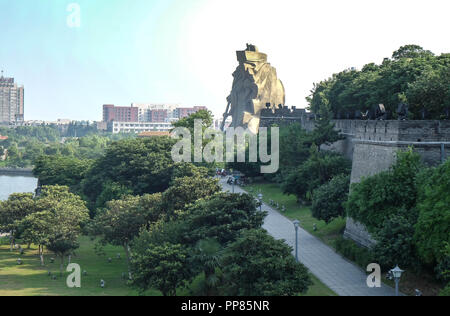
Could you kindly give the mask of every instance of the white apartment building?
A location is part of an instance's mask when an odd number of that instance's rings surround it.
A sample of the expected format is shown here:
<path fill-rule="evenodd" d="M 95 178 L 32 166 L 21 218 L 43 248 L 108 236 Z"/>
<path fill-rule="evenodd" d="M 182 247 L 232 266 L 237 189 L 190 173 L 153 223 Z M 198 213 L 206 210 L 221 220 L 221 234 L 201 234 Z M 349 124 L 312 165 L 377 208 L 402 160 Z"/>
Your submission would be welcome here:
<path fill-rule="evenodd" d="M 179 107 L 179 105 L 173 104 L 159 104 L 137 103 L 132 103 L 131 106 L 132 107 L 138 108 L 138 114 L 139 122 L 156 122 L 154 121 L 171 122 L 178 120 L 177 114 L 177 110 Z"/>

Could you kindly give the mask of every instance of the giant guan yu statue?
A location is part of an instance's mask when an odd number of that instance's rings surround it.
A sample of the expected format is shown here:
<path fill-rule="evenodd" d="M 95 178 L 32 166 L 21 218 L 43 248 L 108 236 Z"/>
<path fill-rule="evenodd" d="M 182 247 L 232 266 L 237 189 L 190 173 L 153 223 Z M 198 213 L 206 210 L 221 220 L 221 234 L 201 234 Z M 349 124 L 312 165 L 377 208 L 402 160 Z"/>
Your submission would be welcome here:
<path fill-rule="evenodd" d="M 259 134 L 260 118 L 261 111 L 270 105 L 272 109 L 285 104 L 285 90 L 282 82 L 278 79 L 276 71 L 267 61 L 267 55 L 258 51 L 256 46 L 247 44 L 247 49 L 244 51 L 237 51 L 237 58 L 239 65 L 233 75 L 234 79 L 231 93 L 227 99 L 228 103 L 221 129 L 224 130 L 225 122 L 228 117 L 232 115 L 232 123 L 231 127 L 237 128 L 238 127 L 248 128 L 253 134 Z"/>

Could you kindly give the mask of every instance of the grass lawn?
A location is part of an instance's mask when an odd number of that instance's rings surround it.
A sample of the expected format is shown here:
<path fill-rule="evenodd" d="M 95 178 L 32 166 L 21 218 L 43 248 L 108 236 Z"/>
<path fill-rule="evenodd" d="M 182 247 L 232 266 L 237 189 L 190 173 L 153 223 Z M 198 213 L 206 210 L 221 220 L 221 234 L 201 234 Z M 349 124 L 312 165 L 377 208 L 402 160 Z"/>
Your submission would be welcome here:
<path fill-rule="evenodd" d="M 46 266 L 41 268 L 36 246 L 32 246 L 30 250 L 25 249 L 24 255 L 20 256 L 17 250 L 10 252 L 9 245 L 0 243 L 0 296 L 135 296 L 140 295 L 137 291 L 128 286 L 122 278 L 122 273 L 127 271 L 124 251 L 121 247 L 105 246 L 105 256 L 98 256 L 94 250 L 94 242 L 87 237 L 80 237 L 80 247 L 76 253 L 76 257 L 72 258 L 72 262 L 80 265 L 82 271 L 87 270 L 87 276 L 81 276 L 81 289 L 71 289 L 66 286 L 67 272 L 63 277 L 59 277 L 59 261 L 56 257 L 55 263 L 50 263 L 51 254 L 45 254 Z M 327 288 L 316 278 L 312 276 L 314 284 L 305 296 L 331 296 L 336 295 Z M 149 290 L 144 295 L 153 296 L 162 296 L 158 290 Z M 190 289 L 180 289 L 177 295 L 188 296 Z M 192 282 L 191 287 L 196 288 L 201 280 L 201 275 Z M 103 290 L 99 284 L 101 279 L 105 280 L 106 286 Z M 48 276 L 48 271 L 57 276 L 56 281 Z M 23 265 L 18 265 L 16 260 L 20 257 L 23 261 Z M 116 259 L 119 252 L 122 259 Z M 112 258 L 112 262 L 108 264 L 108 258 Z"/>
<path fill-rule="evenodd" d="M 304 295 L 302 296 L 337 296 L 337 294 L 335 293 L 319 280 L 318 278 L 311 274 L 311 277 L 313 284 L 308 290 L 308 292 Z"/>
<path fill-rule="evenodd" d="M 260 193 L 262 193 L 264 202 L 269 205 L 269 199 L 279 203 L 280 207 L 285 206 L 287 211 L 280 213 L 292 220 L 298 219 L 302 228 L 303 228 L 310 233 L 319 238 L 327 244 L 334 247 L 333 241 L 341 236 L 346 224 L 345 219 L 342 218 L 336 219 L 327 225 L 324 221 L 320 221 L 314 218 L 309 207 L 300 207 L 295 196 L 289 195 L 284 195 L 277 184 L 271 183 L 256 183 L 245 187 L 244 189 L 256 196 Z M 314 230 L 314 223 L 316 225 L 317 231 Z"/>
<path fill-rule="evenodd" d="M 122 279 L 122 272 L 127 272 L 125 255 L 122 248 L 109 246 L 105 247 L 106 256 L 98 256 L 94 251 L 94 243 L 87 236 L 80 238 L 80 247 L 76 252 L 76 257 L 72 257 L 72 262 L 80 265 L 82 271 L 87 270 L 87 276 L 81 276 L 81 289 L 71 289 L 66 286 L 66 281 L 67 273 L 62 277 L 59 276 L 59 261 L 57 258 L 53 264 L 48 260 L 54 255 L 46 254 L 45 259 L 46 263 L 46 267 L 41 267 L 37 251 L 37 247 L 33 246 L 30 250 L 25 249 L 25 253 L 22 257 L 17 250 L 10 253 L 8 245 L 0 246 L 0 296 L 34 296 L 38 295 L 43 296 L 123 296 L 138 295 L 138 292 L 132 289 L 126 285 L 126 281 Z M 159 291 L 148 291 L 147 295 L 160 295 Z M 100 286 L 100 282 L 101 278 L 105 281 L 106 286 L 103 290 Z M 58 276 L 55 280 L 48 276 L 49 271 Z M 23 262 L 22 266 L 17 264 L 17 259 L 20 257 Z M 117 259 L 117 253 L 120 253 L 122 259 Z M 112 258 L 112 263 L 108 263 L 108 258 Z"/>

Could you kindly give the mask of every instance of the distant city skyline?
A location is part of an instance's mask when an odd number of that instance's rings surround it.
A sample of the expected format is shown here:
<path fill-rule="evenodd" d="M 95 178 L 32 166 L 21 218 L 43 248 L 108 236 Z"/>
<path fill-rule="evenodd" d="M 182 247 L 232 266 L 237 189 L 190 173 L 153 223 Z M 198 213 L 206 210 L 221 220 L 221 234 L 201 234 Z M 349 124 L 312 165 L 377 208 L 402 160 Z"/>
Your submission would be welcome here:
<path fill-rule="evenodd" d="M 416 1 L 391 1 L 321 0 L 315 1 L 217 0 L 96 0 L 24 1 L 0 0 L 0 35 L 4 49 L 0 49 L 0 70 L 4 70 L 5 77 L 14 77 L 25 89 L 25 120 L 52 120 L 63 119 L 102 121 L 102 104 L 129 105 L 133 103 L 163 103 L 178 104 L 183 107 L 206 106 L 219 118 L 224 111 L 233 79 L 231 75 L 237 65 L 235 51 L 244 49 L 246 43 L 253 43 L 268 55 L 269 62 L 275 67 L 286 89 L 286 104 L 303 108 L 307 106 L 305 99 L 314 83 L 326 79 L 334 73 L 352 67 L 360 67 L 369 62 L 380 63 L 402 45 L 417 44 L 437 54 L 450 51 L 446 33 L 450 26 L 448 15 L 450 4 L 444 0 Z"/>

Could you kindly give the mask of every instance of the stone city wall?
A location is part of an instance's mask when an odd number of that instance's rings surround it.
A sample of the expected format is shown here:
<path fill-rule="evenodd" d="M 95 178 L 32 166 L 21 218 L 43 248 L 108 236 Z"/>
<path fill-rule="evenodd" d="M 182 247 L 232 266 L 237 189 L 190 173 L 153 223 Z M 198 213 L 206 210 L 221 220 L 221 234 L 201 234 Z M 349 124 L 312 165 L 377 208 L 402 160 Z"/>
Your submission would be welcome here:
<path fill-rule="evenodd" d="M 388 170 L 395 162 L 398 150 L 407 150 L 412 147 L 419 153 L 425 163 L 431 166 L 440 164 L 450 157 L 450 121 L 390 121 L 358 120 L 335 120 L 336 129 L 344 135 L 345 139 L 330 146 L 324 146 L 323 150 L 330 150 L 338 152 L 352 160 L 353 164 L 352 168 L 351 183 L 358 183 L 364 178 Z M 299 122 L 305 130 L 312 131 L 314 127 L 314 116 L 301 109 L 283 107 L 273 112 L 269 110 L 263 111 L 261 117 L 261 126 L 266 127 L 276 124 L 280 126 Z M 352 239 L 361 245 L 370 248 L 375 242 L 363 225 L 349 218 L 344 236 Z"/>

